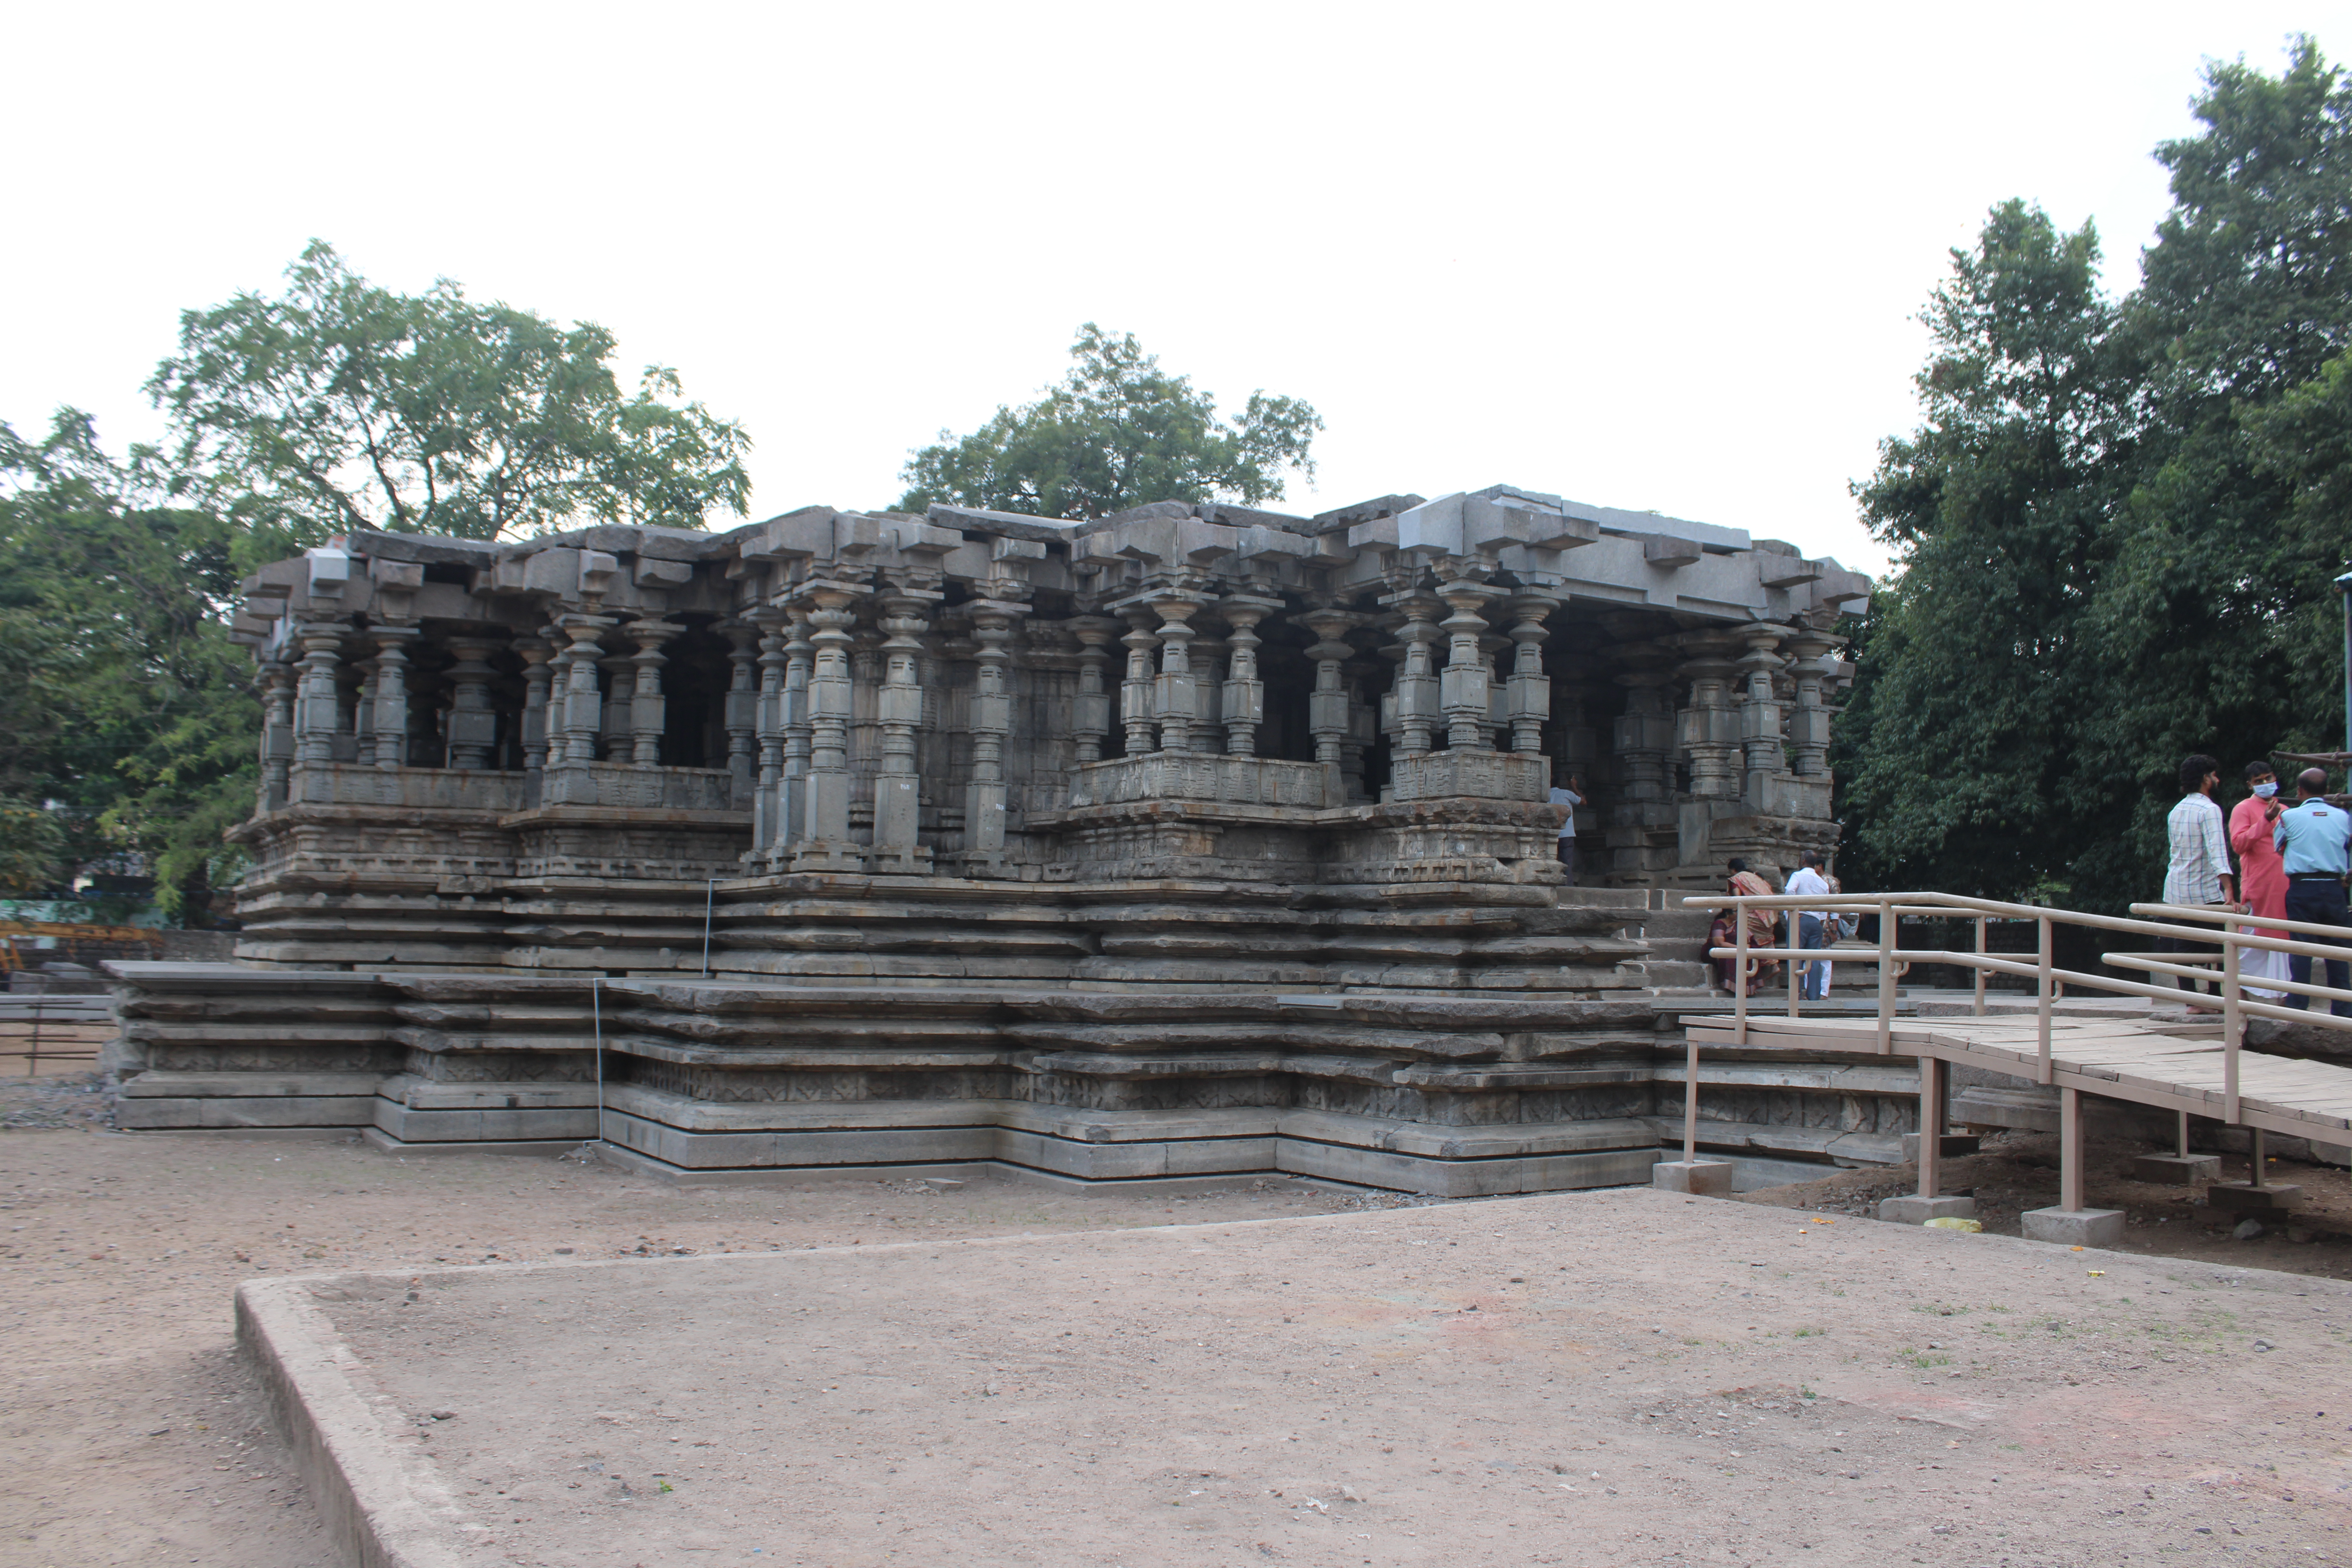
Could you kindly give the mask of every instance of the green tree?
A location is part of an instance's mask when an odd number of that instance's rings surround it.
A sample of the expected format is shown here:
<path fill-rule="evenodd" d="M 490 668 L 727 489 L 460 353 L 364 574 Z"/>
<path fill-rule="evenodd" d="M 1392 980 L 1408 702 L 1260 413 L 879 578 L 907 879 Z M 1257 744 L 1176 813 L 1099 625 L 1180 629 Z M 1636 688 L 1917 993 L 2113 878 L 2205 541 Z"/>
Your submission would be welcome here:
<path fill-rule="evenodd" d="M 173 493 L 248 530 L 256 559 L 274 556 L 351 529 L 376 528 L 490 539 L 610 521 L 699 529 L 711 510 L 741 512 L 749 500 L 745 432 L 696 403 L 683 403 L 674 371 L 647 368 L 634 395 L 625 395 L 609 364 L 615 340 L 593 323 L 564 326 L 505 304 L 478 305 L 446 279 L 420 296 L 401 295 L 367 281 L 324 242 L 314 241 L 288 270 L 288 289 L 276 299 L 250 293 L 182 317 L 178 353 L 161 363 L 147 391 L 172 416 Z"/>
<path fill-rule="evenodd" d="M 191 917 L 201 910 L 215 879 L 242 858 L 220 837 L 252 807 L 258 710 L 249 658 L 228 639 L 224 616 L 236 585 L 234 528 L 208 512 L 170 506 L 152 476 L 115 462 L 101 447 L 87 416 L 61 409 L 43 439 L 30 442 L 0 423 L 0 792 L 51 804 L 57 841 L 44 849 L 63 868 L 126 850 L 148 857 L 165 909 Z"/>
<path fill-rule="evenodd" d="M 2231 762 L 2333 742 L 2339 730 L 2340 620 L 2330 581 L 2352 552 L 2352 390 L 2342 364 L 2352 328 L 2352 92 L 2308 39 L 2296 40 L 2278 78 L 2237 63 L 2209 66 L 2196 110 L 2203 132 L 2160 146 L 2174 201 L 2142 260 L 2142 283 L 2112 310 L 2095 302 L 2088 250 L 2062 289 L 2042 289 L 2059 257 L 2010 242 L 2016 205 L 1997 210 L 1963 295 L 2021 289 L 2027 307 L 2012 316 L 1932 310 L 1939 356 L 1921 380 L 1924 424 L 1913 438 L 1885 443 L 1877 474 L 1857 491 L 1874 528 L 1901 551 L 1900 569 L 1874 605 L 1841 757 L 1861 876 L 2011 896 L 2057 883 L 2077 902 L 2108 909 L 2156 894 L 2179 760 L 2199 750 Z M 2013 418 L 1958 392 L 1978 384 L 1978 365 L 2011 365 L 2026 392 Z"/>
<path fill-rule="evenodd" d="M 1324 425 L 1310 405 L 1297 399 L 1253 392 L 1235 424 L 1218 418 L 1213 397 L 1193 389 L 1189 378 L 1166 373 L 1130 333 L 1113 337 L 1090 322 L 1083 325 L 1070 353 L 1077 363 L 1064 382 L 1022 407 L 1002 406 L 980 430 L 960 438 L 942 429 L 940 443 L 913 452 L 900 477 L 908 488 L 898 506 L 910 512 L 940 502 L 1077 521 L 1099 517 L 1150 501 L 1228 499 L 1253 505 L 1284 497 L 1284 471 L 1296 468 L 1312 481 L 1311 440 Z"/>
<path fill-rule="evenodd" d="M 2098 290 L 2099 246 L 2092 226 L 2063 235 L 2040 209 L 2014 200 L 1992 210 L 1973 250 L 1952 252 L 1951 275 L 1920 318 L 1935 336 L 1936 354 L 1916 379 L 1925 420 L 1914 437 L 1884 441 L 1877 473 L 1855 492 L 1874 535 L 1904 552 L 1905 570 L 1875 597 L 1857 650 L 1858 688 L 1838 732 L 1845 814 L 1857 824 L 1855 871 L 1880 885 L 1946 885 L 1964 867 L 1971 885 L 2021 886 L 2068 858 L 2069 818 L 2038 807 L 2082 788 L 2070 736 L 2083 718 L 2083 624 L 2108 550 L 2102 534 L 2111 483 L 2102 472 L 2119 445 L 2115 386 L 2103 348 L 2114 313 Z"/>

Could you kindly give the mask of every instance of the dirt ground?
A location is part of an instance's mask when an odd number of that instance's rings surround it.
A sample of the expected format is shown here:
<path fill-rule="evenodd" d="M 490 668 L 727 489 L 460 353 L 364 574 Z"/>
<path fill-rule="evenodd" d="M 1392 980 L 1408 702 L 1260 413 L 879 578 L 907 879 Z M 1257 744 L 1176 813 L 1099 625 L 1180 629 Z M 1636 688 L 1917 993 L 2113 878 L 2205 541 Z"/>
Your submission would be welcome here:
<path fill-rule="evenodd" d="M 2126 1213 L 2126 1237 L 2115 1250 L 2352 1279 L 2352 1173 L 2337 1167 L 2271 1159 L 2266 1180 L 2302 1187 L 2303 1207 L 2274 1222 L 2263 1222 L 2263 1234 L 2240 1240 L 2232 1234 L 2241 1217 L 2212 1209 L 2202 1201 L 2203 1189 L 2146 1184 L 2130 1178 L 2132 1155 L 2171 1151 L 2142 1143 L 2092 1140 L 2085 1151 L 2085 1203 L 2092 1207 L 2121 1209 Z M 1942 1161 L 1940 1186 L 1948 1194 L 1975 1195 L 1979 1221 L 1990 1233 L 2020 1237 L 2021 1212 L 2056 1204 L 2060 1172 L 2055 1133 L 2009 1132 L 1989 1135 L 1979 1153 Z M 1874 1211 L 1877 1199 L 1916 1190 L 1916 1170 L 1906 1166 L 1843 1172 L 1820 1181 L 1741 1194 L 1744 1202 L 1858 1216 Z M 2222 1154 L 2221 1178 L 2231 1183 L 2249 1180 L 2249 1156 Z"/>
<path fill-rule="evenodd" d="M 982 1237 L 1054 1239 L 1088 1231 L 1361 1214 L 1413 1201 L 1347 1195 L 1274 1183 L 1192 1199 L 1068 1195 L 993 1181 L 937 1193 L 915 1183 L 829 1182 L 803 1188 L 673 1188 L 600 1165 L 486 1155 L 394 1158 L 355 1142 L 139 1137 L 94 1131 L 100 1099 L 71 1080 L 0 1088 L 0 1319 L 11 1331 L 0 1392 L 0 1564 L 236 1564 L 237 1568 L 326 1568 L 336 1562 L 234 1352 L 230 1300 L 241 1279 L 365 1269 L 431 1277 L 438 1266 L 860 1247 Z M 1410 1551 L 1400 1533 L 1360 1559 L 1318 1535 L 1347 1499 L 1242 1496 L 1234 1465 L 1166 1500 L 1173 1507 L 1195 1506 L 1192 1493 L 1222 1498 L 1230 1528 L 1196 1538 L 1204 1552 L 1034 1561 L 1534 1561 L 1503 1552 L 1497 1532 L 1517 1529 L 1505 1507 L 1511 1487 L 1567 1496 L 1569 1487 L 1598 1506 L 1564 1457 L 1632 1434 L 1687 1428 L 1692 1443 L 1734 1416 L 1764 1425 L 1773 1441 L 1724 1466 L 1688 1451 L 1642 1461 L 1661 1466 L 1650 1515 L 1664 1523 L 1676 1500 L 1733 1499 L 1727 1521 L 1753 1519 L 1753 1537 L 1727 1523 L 1713 1534 L 1621 1544 L 1614 1561 L 1843 1561 L 1821 1547 L 1803 1547 L 1804 1521 L 1832 1495 L 1884 1490 L 1891 1542 L 1943 1523 L 1965 1534 L 1986 1512 L 1983 1490 L 1956 1491 L 1946 1477 L 1921 1492 L 1914 1464 L 1934 1467 L 1947 1441 L 1984 1446 L 1889 1414 L 1888 1390 L 1940 1388 L 1947 1351 L 1907 1344 L 1917 1301 L 1889 1308 L 1895 1328 L 1838 1348 L 1860 1359 L 1827 1365 L 1812 1385 L 1819 1399 L 1785 1373 L 1797 1366 L 1744 1365 L 1740 1348 L 1759 1337 L 1808 1348 L 1806 1331 L 1860 1333 L 1861 1303 L 1798 1299 L 1832 1293 L 1828 1279 L 1779 1255 L 1752 1282 L 1711 1274 L 1749 1267 L 1738 1244 L 1699 1234 L 1648 1237 L 1637 1249 L 1621 1229 L 1577 1242 L 1577 1266 L 1651 1256 L 1648 1279 L 1596 1276 L 1593 1295 L 1571 1304 L 1593 1315 L 1571 1332 L 1576 1353 L 1638 1368 L 1661 1354 L 1677 1360 L 1673 1374 L 1624 1382 L 1622 1408 L 1541 1456 L 1492 1454 L 1473 1463 L 1450 1447 L 1478 1436 L 1424 1432 L 1420 1458 L 1472 1485 L 1457 1497 L 1476 1551 Z M 1970 1396 L 2075 1386 L 2058 1349 L 2084 1354 L 2080 1386 L 2106 1389 L 2099 1407 L 2129 1441 L 2096 1452 L 2066 1452 L 2043 1461 L 2041 1437 L 1979 1456 L 2032 1474 L 1990 1487 L 2022 1481 L 2088 1507 L 2096 1477 L 2122 1464 L 2142 1481 L 2106 1499 L 2060 1533 L 1923 1558 L 1991 1564 L 2121 1561 L 2092 1521 L 2162 1521 L 2160 1540 L 2132 1531 L 2130 1555 L 2183 1552 L 2214 1561 L 2347 1562 L 2345 1423 L 2319 1423 L 2310 1411 L 2352 1405 L 2342 1333 L 2347 1316 L 2341 1287 L 2314 1281 L 2308 1301 L 2292 1285 L 2210 1267 L 2123 1293 L 2151 1303 L 2153 1289 L 2196 1295 L 2208 1316 L 2163 1328 L 2162 1352 L 2193 1363 L 2211 1384 L 2185 1404 L 2133 1391 L 2112 1357 L 2142 1354 L 2155 1331 L 2124 1310 L 2009 1306 L 2022 1321 L 2058 1326 L 1977 1358 L 1954 1359 L 1973 1378 L 1995 1378 Z M 2168 1224 L 2134 1226 L 2132 1245 L 2183 1249 L 2212 1263 L 2342 1275 L 2343 1243 L 2218 1240 L 2170 1215 L 2179 1194 L 2161 1188 L 2128 1204 Z M 992 1399 L 1033 1388 L 1048 1348 L 1011 1331 L 1005 1343 L 959 1348 L 963 1372 L 940 1384 L 954 1398 Z M 1861 1173 L 1750 1199 L 1814 1205 L 1802 1243 L 1846 1245 L 1918 1233 L 1857 1224 L 1834 1212 L 1886 1173 Z M 1412 1311 L 1451 1313 L 1486 1329 L 1524 1306 L 1539 1316 L 1572 1309 L 1528 1301 L 1509 1279 L 1435 1276 L 1418 1289 L 1432 1299 Z M 2033 1207 L 2055 1174 L 2038 1164 L 2031 1143 L 1951 1163 L 1952 1185 L 1977 1184 L 2001 1228 L 1997 1190 Z M 1286 1348 L 1269 1373 L 1363 1393 L 1383 1347 L 1345 1339 Z M 1093 1463 L 1201 1424 L 1181 1413 L 1129 1405 L 1115 1430 L 1108 1422 L 1074 1429 L 1094 1434 Z M 617 1555 L 594 1546 L 572 1556 L 533 1556 L 529 1537 L 501 1537 L 512 1561 L 604 1563 L 738 1561 L 677 1536 L 678 1556 Z M 1184 1328 L 1178 1302 L 1129 1315 L 1116 1331 L 1165 1341 Z M 1428 1205 L 1430 1213 L 1496 1217 L 1495 1232 L 1550 1199 Z M 1023 1496 L 1029 1478 L 1001 1467 L 957 1469 L 963 1484 L 987 1471 L 992 1508 Z M 1447 1395 L 1441 1360 L 1419 1367 L 1428 1381 L 1413 1385 L 1446 1419 L 1475 1425 Z M 2200 1421 L 2234 1424 L 2246 1442 L 2218 1445 L 2210 1435 L 2172 1433 L 2162 1423 L 2188 1409 Z M 904 1500 L 917 1478 L 889 1483 L 844 1470 L 840 1483 L 862 1499 Z M 1974 1332 L 2010 1332 L 2012 1326 L 1976 1295 L 1953 1306 Z M 1181 1359 L 1163 1350 L 1139 1376 L 1164 1393 L 1181 1393 Z M 688 1433 L 653 1413 L 667 1408 L 657 1396 L 639 1400 L 632 1433 L 665 1428 L 716 1445 L 719 1437 Z M 808 1433 L 804 1458 L 826 1476 L 834 1428 Z M 931 1562 L 920 1552 L 810 1557 L 807 1562 Z M 2304 1389 L 2287 1396 L 2266 1373 L 2281 1364 L 2302 1367 Z M 1842 1270 L 1837 1293 L 1884 1281 L 1885 1269 Z M 1317 1379 L 1334 1346 L 1363 1353 L 1333 1366 L 1360 1380 Z M 1405 1236 L 1366 1260 L 1427 1258 Z M 794 1560 L 751 1552 L 740 1532 L 720 1542 L 750 1563 Z M 1066 1282 L 1030 1281 L 1032 1301 L 1052 1300 Z M 1091 1244 L 1059 1250 L 1063 1269 L 1100 1250 Z M 852 1268 L 864 1255 L 853 1250 L 811 1253 Z M 1769 1313 L 1755 1289 L 1769 1275 L 1780 1295 Z M 1572 1540 L 1545 1550 L 1562 1562 L 1582 1561 Z M 2249 1349 L 2268 1330 L 2287 1356 Z M 1833 1451 L 1867 1456 L 1847 1478 Z M 1240 1557 L 1205 1550 L 1247 1536 Z M 2326 1205 L 2346 1207 L 2339 1176 Z M 2294 1172 L 2309 1190 L 2327 1176 Z M 519 1472 L 476 1476 L 524 1484 Z M 1396 1473 L 1378 1482 L 1384 1491 L 1404 1484 Z M 1021 1561 L 1017 1556 L 970 1556 L 972 1561 Z"/>
<path fill-rule="evenodd" d="M 466 1155 L 397 1160 L 354 1142 L 215 1140 L 97 1133 L 81 1125 L 96 1097 L 45 1083 L 37 1096 L 20 1081 L 0 1096 L 0 1565 L 63 1568 L 122 1563 L 265 1568 L 338 1568 L 233 1342 L 232 1291 L 246 1278 L 349 1269 L 421 1269 L 436 1265 L 878 1244 L 905 1238 L 1012 1236 L 1334 1212 L 1390 1204 L 1305 1188 L 1150 1201 L 1120 1195 L 1066 1197 L 1034 1187 L 985 1181 L 946 1194 L 861 1181 L 802 1189 L 677 1189 L 604 1167 L 549 1159 Z"/>

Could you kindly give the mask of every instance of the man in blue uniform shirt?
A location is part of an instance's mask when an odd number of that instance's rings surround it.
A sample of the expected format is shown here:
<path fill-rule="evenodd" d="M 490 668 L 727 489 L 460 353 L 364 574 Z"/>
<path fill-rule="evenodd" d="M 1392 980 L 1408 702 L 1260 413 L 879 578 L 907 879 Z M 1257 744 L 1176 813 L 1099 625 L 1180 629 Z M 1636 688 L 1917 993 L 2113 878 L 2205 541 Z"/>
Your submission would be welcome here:
<path fill-rule="evenodd" d="M 2327 805 L 2322 797 L 2326 774 L 2315 766 L 2297 776 L 2298 800 L 2294 806 L 2282 813 L 2273 832 L 2288 881 L 2284 911 L 2286 919 L 2348 926 L 2346 879 L 2352 874 L 2352 816 Z M 2352 989 L 2352 964 L 2332 958 L 2326 961 L 2326 985 L 2338 991 Z M 2299 954 L 2289 957 L 2290 979 L 2306 984 L 2312 978 L 2312 958 Z M 2352 1002 L 2336 1000 L 2329 1010 L 2336 1016 L 2352 1016 Z M 2311 998 L 2293 993 L 2287 1005 L 2307 1011 Z M 2297 932 L 2298 940 L 2349 942 Z"/>

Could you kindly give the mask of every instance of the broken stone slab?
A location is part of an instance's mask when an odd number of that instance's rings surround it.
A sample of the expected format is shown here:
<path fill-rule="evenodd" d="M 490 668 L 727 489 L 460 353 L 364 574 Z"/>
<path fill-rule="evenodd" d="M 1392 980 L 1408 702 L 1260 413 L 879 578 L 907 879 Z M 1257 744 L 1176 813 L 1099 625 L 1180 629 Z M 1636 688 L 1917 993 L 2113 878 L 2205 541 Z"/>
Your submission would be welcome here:
<path fill-rule="evenodd" d="M 2053 1206 L 2024 1212 L 2021 1216 L 2023 1233 L 2028 1239 L 2076 1247 L 2112 1247 L 2124 1239 L 2126 1226 L 2125 1211 L 2091 1209 L 2069 1211 Z"/>
<path fill-rule="evenodd" d="M 2298 1184 L 2266 1184 L 2259 1187 L 2244 1183 L 2214 1183 L 2206 1189 L 2206 1201 L 2211 1207 L 2227 1213 L 2263 1215 L 2283 1213 L 2300 1209 L 2305 1203 L 2304 1189 Z"/>
<path fill-rule="evenodd" d="M 2220 1156 L 2206 1154 L 2143 1154 L 2135 1157 L 2130 1173 L 2133 1180 L 2159 1184 L 2190 1185 L 2196 1183 L 2217 1181 L 2221 1173 Z"/>
<path fill-rule="evenodd" d="M 1708 1160 L 1688 1161 L 1659 1161 L 1651 1169 L 1651 1184 L 1657 1190 L 1708 1196 L 1729 1196 L 1733 1190 L 1735 1168 L 1731 1162 Z"/>

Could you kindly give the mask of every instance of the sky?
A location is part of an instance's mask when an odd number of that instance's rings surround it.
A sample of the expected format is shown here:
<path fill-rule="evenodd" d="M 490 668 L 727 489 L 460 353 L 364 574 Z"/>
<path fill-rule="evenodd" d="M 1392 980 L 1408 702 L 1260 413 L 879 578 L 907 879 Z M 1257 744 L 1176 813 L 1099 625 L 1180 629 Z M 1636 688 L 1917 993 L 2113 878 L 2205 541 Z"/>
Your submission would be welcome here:
<path fill-rule="evenodd" d="M 809 503 L 887 507 L 908 451 L 1058 380 L 1080 322 L 1128 332 L 1233 412 L 1257 388 L 1307 399 L 1325 417 L 1313 481 L 1293 479 L 1283 509 L 1308 513 L 1378 495 L 1515 485 L 1748 530 L 1868 572 L 1885 566 L 1850 497 L 1885 438 L 1916 424 L 1912 380 L 1929 347 L 1916 314 L 1994 203 L 2023 196 L 2068 228 L 2096 221 L 2113 290 L 2126 289 L 2168 195 L 2154 145 L 2188 133 L 2203 61 L 2237 58 L 2275 72 L 2294 32 L 2352 57 L 2352 4 L 1982 4 L 1962 6 L 1284 4 L 509 5 L 273 5 L 17 6 L 0 128 L 8 153 L 12 241 L 0 248 L 0 416 L 27 435 L 59 404 L 90 410 L 110 445 L 159 437 L 163 421 L 140 391 L 186 310 L 268 289 L 314 236 L 379 283 L 411 291 L 447 276 L 474 295 L 613 329 L 625 367 L 675 366 L 690 395 L 749 427 L 756 517 Z"/>

